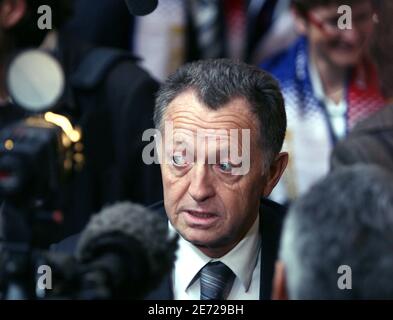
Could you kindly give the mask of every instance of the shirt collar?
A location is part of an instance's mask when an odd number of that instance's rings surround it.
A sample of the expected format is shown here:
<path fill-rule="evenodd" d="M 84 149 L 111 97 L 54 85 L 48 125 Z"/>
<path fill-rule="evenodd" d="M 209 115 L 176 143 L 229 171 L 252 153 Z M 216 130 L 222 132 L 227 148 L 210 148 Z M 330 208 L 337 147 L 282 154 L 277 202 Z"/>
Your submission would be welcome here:
<path fill-rule="evenodd" d="M 175 262 L 175 275 L 181 272 L 181 276 L 177 277 L 175 276 L 173 280 L 177 282 L 175 285 L 185 291 L 195 281 L 200 270 L 210 261 L 220 261 L 227 265 L 241 282 L 246 293 L 249 290 L 251 283 L 253 272 L 257 263 L 260 245 L 259 224 L 259 213 L 254 223 L 244 238 L 229 252 L 224 256 L 218 259 L 213 259 L 202 253 L 199 249 L 183 238 L 179 235 L 179 246 L 176 254 L 177 258 Z M 169 227 L 172 233 L 175 230 L 169 221 Z"/>

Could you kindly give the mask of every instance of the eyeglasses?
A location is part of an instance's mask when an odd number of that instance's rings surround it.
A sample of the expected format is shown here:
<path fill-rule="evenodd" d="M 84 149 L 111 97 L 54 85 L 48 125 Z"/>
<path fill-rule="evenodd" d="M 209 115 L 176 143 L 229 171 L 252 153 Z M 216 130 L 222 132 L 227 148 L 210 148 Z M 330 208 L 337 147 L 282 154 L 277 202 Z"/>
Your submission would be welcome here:
<path fill-rule="evenodd" d="M 335 16 L 327 19 L 323 19 L 311 12 L 308 12 L 307 15 L 308 20 L 311 24 L 315 26 L 321 31 L 327 35 L 337 35 L 341 31 L 345 30 L 344 28 L 340 28 L 340 16 Z M 371 24 L 369 23 L 375 23 L 377 20 L 377 16 L 374 12 L 368 13 L 363 13 L 359 14 L 355 17 L 352 18 L 352 24 L 358 28 L 362 28 Z"/>

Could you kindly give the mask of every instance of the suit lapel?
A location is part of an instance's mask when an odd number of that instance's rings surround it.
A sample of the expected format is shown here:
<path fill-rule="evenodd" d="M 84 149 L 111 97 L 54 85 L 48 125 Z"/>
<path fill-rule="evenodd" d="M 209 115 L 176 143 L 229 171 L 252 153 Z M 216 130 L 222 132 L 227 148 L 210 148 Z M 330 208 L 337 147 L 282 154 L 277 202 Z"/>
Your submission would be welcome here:
<path fill-rule="evenodd" d="M 260 300 L 271 300 L 272 283 L 275 265 L 279 248 L 279 243 L 283 219 L 285 215 L 285 208 L 278 204 L 269 200 L 263 199 L 261 203 L 260 212 L 260 219 L 261 245 L 261 249 L 260 294 Z"/>

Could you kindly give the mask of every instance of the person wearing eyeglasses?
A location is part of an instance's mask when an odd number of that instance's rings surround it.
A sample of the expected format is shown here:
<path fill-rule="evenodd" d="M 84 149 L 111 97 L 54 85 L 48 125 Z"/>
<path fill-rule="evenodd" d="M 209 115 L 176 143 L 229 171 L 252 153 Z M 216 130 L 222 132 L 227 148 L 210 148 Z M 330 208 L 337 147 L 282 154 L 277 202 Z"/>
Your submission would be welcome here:
<path fill-rule="evenodd" d="M 383 107 L 386 100 L 380 90 L 376 69 L 368 53 L 369 45 L 377 19 L 375 0 L 292 0 L 292 8 L 299 37 L 295 43 L 285 51 L 262 63 L 261 68 L 272 73 L 279 80 L 285 99 L 288 118 L 288 129 L 284 147 L 292 155 L 285 175 L 272 197 L 279 202 L 291 201 L 307 191 L 311 185 L 329 171 L 329 156 L 333 146 L 346 135 L 355 125 Z"/>
<path fill-rule="evenodd" d="M 331 155 L 331 170 L 334 171 L 343 167 L 350 166 L 361 163 L 379 165 L 393 173 L 393 57 L 392 53 L 393 47 L 393 39 L 392 35 L 393 31 L 393 1 L 389 0 L 380 0 L 378 11 L 378 23 L 376 26 L 371 46 L 371 53 L 374 57 L 376 66 L 379 73 L 381 89 L 384 94 L 387 98 L 387 106 L 367 119 L 357 124 L 348 136 L 336 145 Z"/>

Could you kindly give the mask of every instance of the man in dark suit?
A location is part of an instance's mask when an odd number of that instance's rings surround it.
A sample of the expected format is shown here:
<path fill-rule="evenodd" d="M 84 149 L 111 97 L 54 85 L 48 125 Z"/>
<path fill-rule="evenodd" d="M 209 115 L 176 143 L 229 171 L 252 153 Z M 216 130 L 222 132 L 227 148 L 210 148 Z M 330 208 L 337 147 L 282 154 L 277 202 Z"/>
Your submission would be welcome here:
<path fill-rule="evenodd" d="M 282 175 L 288 160 L 288 154 L 280 153 L 286 129 L 286 117 L 283 98 L 276 81 L 267 73 L 255 67 L 226 59 L 193 62 L 182 67 L 162 85 L 157 97 L 154 118 L 156 128 L 155 135 L 158 154 L 154 159 L 160 163 L 164 190 L 164 202 L 150 208 L 169 218 L 168 227 L 171 232 L 179 234 L 179 246 L 174 268 L 157 289 L 148 295 L 146 299 L 270 299 L 274 264 L 277 254 L 281 225 L 285 210 L 282 206 L 266 199 Z M 63 242 L 57 250 L 73 251 L 76 238 Z M 143 161 L 151 163 L 150 154 L 143 152 Z"/>
<path fill-rule="evenodd" d="M 161 137 L 158 144 L 164 192 L 164 207 L 169 220 L 169 228 L 180 235 L 177 257 L 170 280 L 148 298 L 201 299 L 270 299 L 271 280 L 280 229 L 280 221 L 284 211 L 279 205 L 260 198 L 268 196 L 280 178 L 287 164 L 288 154 L 280 153 L 286 129 L 286 117 L 283 98 L 276 81 L 267 73 L 247 64 L 224 59 L 193 62 L 183 66 L 162 85 L 157 97 L 154 118 L 155 124 Z"/>

